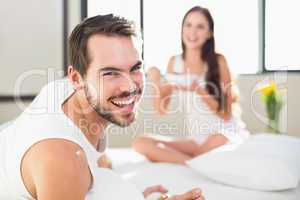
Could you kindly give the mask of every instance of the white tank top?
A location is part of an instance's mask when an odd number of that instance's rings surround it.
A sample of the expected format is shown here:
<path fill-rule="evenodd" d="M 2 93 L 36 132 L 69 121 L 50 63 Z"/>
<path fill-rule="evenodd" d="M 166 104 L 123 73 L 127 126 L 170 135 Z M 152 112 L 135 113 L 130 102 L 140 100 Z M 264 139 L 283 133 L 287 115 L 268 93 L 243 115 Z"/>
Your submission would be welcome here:
<path fill-rule="evenodd" d="M 166 78 L 168 82 L 170 82 L 181 85 L 188 86 L 192 84 L 194 80 L 195 81 L 196 81 L 203 86 L 205 85 L 205 78 L 206 70 L 206 66 L 205 64 L 205 69 L 203 75 L 198 75 L 190 73 L 185 73 L 184 67 L 184 63 L 181 55 L 177 55 L 176 57 L 175 55 L 175 61 L 173 67 L 173 73 L 167 73 L 165 77 Z"/>
<path fill-rule="evenodd" d="M 45 86 L 34 100 L 14 122 L 0 133 L 0 200 L 19 200 L 23 199 L 30 200 L 34 199 L 27 190 L 23 183 L 20 171 L 21 161 L 27 150 L 36 143 L 46 139 L 57 138 L 68 140 L 79 145 L 85 151 L 88 162 L 95 184 L 97 184 L 97 179 L 94 174 L 98 174 L 100 169 L 97 166 L 97 160 L 105 149 L 106 139 L 101 140 L 102 143 L 97 150 L 92 146 L 78 127 L 63 112 L 61 107 L 64 102 L 73 94 L 74 90 L 70 82 L 66 79 L 63 79 L 52 82 Z M 91 196 L 95 196 L 94 186 L 92 187 L 89 193 Z M 106 192 L 102 191 L 102 196 Z"/>
<path fill-rule="evenodd" d="M 232 142 L 240 142 L 249 136 L 249 132 L 247 131 L 245 123 L 241 119 L 240 114 L 233 112 L 232 118 L 226 122 L 214 113 L 208 106 L 201 96 L 193 92 L 187 91 L 179 91 L 172 94 L 172 99 L 177 98 L 179 102 L 178 106 L 182 107 L 185 116 L 185 120 L 187 128 L 189 135 L 197 139 L 201 143 L 211 134 L 215 133 L 219 133 L 224 135 Z M 207 70 L 207 64 L 205 67 L 203 75 L 197 75 L 185 72 L 184 67 L 184 63 L 181 55 L 176 55 L 173 70 L 174 73 L 170 74 L 169 72 L 166 76 L 167 81 L 182 85 L 188 86 L 192 84 L 192 82 L 196 80 L 201 87 L 205 89 L 206 82 L 205 78 Z"/>

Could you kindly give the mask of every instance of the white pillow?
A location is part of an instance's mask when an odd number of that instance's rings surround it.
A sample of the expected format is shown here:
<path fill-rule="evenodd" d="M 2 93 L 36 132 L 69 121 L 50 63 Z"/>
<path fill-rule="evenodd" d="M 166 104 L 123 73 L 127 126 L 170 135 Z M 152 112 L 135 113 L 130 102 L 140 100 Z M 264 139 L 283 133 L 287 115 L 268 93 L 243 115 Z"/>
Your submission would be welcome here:
<path fill-rule="evenodd" d="M 240 152 L 251 153 L 263 154 L 264 156 L 273 157 L 280 159 L 286 163 L 293 171 L 297 175 L 299 182 L 300 180 L 300 139 L 295 137 L 285 135 L 263 134 L 258 134 L 253 136 L 242 145 L 239 150 Z"/>
<path fill-rule="evenodd" d="M 298 177 L 294 174 L 292 169 L 285 162 L 280 159 L 273 157 L 255 153 L 246 153 L 242 151 L 239 151 L 240 147 L 234 150 L 228 150 L 222 151 L 219 149 L 197 157 L 187 162 L 188 166 L 211 179 L 221 183 L 244 188 L 265 191 L 276 191 L 296 188 L 298 184 Z"/>

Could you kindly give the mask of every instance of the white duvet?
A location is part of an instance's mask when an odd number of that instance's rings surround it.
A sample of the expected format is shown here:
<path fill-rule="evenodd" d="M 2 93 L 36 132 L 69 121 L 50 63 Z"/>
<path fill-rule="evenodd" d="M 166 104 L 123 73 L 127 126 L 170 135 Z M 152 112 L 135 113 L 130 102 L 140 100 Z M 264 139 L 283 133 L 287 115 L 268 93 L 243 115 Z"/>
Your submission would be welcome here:
<path fill-rule="evenodd" d="M 141 192 L 147 187 L 152 185 L 161 184 L 168 188 L 171 194 L 176 194 L 181 193 L 196 187 L 201 187 L 207 200 L 233 200 L 237 199 L 250 200 L 300 200 L 300 187 L 293 189 L 273 192 L 269 192 L 245 189 L 232 186 L 215 181 L 188 167 L 165 163 L 151 163 L 141 156 L 130 149 L 110 149 L 107 152 L 113 162 L 114 168 L 115 171 L 128 181 L 136 185 Z M 299 159 L 295 159 L 295 156 L 300 155 L 300 144 L 298 149 L 297 147 L 300 141 L 300 140 L 284 136 L 279 137 L 271 135 L 261 135 L 254 137 L 259 143 L 250 143 L 254 146 L 248 145 L 244 151 L 262 151 L 267 154 L 274 154 L 280 157 L 285 158 L 287 163 L 300 164 Z M 290 155 L 288 153 L 291 151 L 297 151 Z M 153 196 L 148 199 L 154 199 L 157 197 Z"/>

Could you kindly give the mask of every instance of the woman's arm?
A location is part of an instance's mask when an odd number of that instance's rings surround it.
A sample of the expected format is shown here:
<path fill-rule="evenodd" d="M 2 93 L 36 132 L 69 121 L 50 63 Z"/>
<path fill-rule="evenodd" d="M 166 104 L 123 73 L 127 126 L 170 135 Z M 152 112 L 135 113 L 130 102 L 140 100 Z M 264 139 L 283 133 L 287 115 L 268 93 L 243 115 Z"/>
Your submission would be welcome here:
<path fill-rule="evenodd" d="M 218 114 L 219 114 L 218 112 L 218 108 L 219 104 L 212 95 L 210 95 L 206 89 L 200 86 L 197 86 L 195 90 L 194 91 L 203 98 L 204 101 L 212 111 Z"/>
<path fill-rule="evenodd" d="M 173 84 L 166 82 L 168 83 L 161 83 L 161 75 L 159 69 L 155 68 L 151 68 L 148 72 L 151 80 L 154 84 L 156 95 L 154 99 L 154 105 L 156 110 L 161 114 L 166 114 L 167 108 L 169 104 L 170 100 L 170 97 L 172 93 L 175 88 Z M 173 73 L 173 66 L 175 61 L 175 57 L 173 55 L 168 62 L 167 71 L 169 73 Z"/>
<path fill-rule="evenodd" d="M 196 85 L 192 86 L 192 90 L 194 90 L 198 95 L 202 96 L 205 102 L 213 112 L 214 112 L 220 117 L 226 120 L 230 119 L 231 115 L 231 110 L 233 99 L 232 100 L 231 83 L 231 75 L 226 61 L 224 57 L 224 56 L 219 55 L 221 56 L 218 56 L 218 60 L 220 69 L 220 82 L 222 93 L 225 97 L 225 104 L 224 109 L 225 110 L 221 111 L 218 110 L 219 104 L 214 97 L 210 94 L 208 92 L 206 89 L 200 86 L 196 86 Z"/>

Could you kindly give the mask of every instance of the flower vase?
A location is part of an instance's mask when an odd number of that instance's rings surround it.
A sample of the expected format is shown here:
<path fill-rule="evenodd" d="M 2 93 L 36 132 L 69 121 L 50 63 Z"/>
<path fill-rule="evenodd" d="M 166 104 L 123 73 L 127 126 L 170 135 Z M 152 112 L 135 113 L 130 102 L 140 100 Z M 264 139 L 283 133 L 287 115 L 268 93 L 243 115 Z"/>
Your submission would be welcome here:
<path fill-rule="evenodd" d="M 280 134 L 279 126 L 279 122 L 278 118 L 279 120 L 278 116 L 277 119 L 269 119 L 267 127 L 267 131 L 271 133 Z"/>

